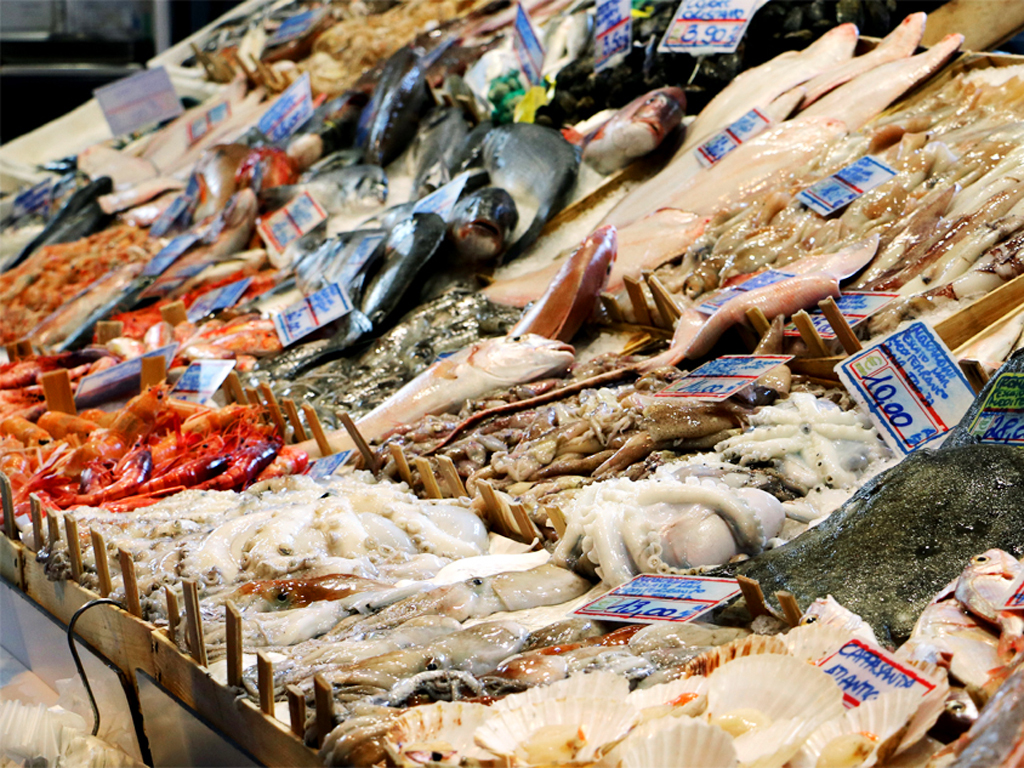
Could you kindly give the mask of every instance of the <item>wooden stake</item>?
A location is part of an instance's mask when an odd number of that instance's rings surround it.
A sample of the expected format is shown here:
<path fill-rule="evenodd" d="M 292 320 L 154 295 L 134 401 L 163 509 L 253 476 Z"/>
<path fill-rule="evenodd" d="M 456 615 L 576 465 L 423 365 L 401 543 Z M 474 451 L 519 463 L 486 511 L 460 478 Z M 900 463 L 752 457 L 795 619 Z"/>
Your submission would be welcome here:
<path fill-rule="evenodd" d="M 104 345 L 112 339 L 120 337 L 123 332 L 123 321 L 99 321 L 96 325 L 96 334 L 98 343 Z"/>
<path fill-rule="evenodd" d="M 229 686 L 236 687 L 241 686 L 243 665 L 242 660 L 243 649 L 242 632 L 242 618 L 241 614 L 233 602 L 229 600 L 225 605 L 226 640 L 227 662 L 227 682 Z"/>
<path fill-rule="evenodd" d="M 174 326 L 187 322 L 187 312 L 183 301 L 179 300 L 168 304 L 160 308 L 160 312 L 163 320 Z"/>
<path fill-rule="evenodd" d="M 99 592 L 102 598 L 108 597 L 112 590 L 112 583 L 110 574 L 108 553 L 105 540 L 101 532 L 94 529 L 90 529 L 90 539 L 91 539 L 99 584 Z"/>
<path fill-rule="evenodd" d="M 806 311 L 802 310 L 793 315 L 792 319 L 798 330 L 809 351 L 813 357 L 824 357 L 828 356 L 828 351 L 822 339 Z"/>
<path fill-rule="evenodd" d="M 250 406 L 262 408 L 263 406 L 256 388 L 250 387 L 245 387 L 244 390 L 246 400 Z"/>
<path fill-rule="evenodd" d="M 362 456 L 367 469 L 376 475 L 379 470 L 378 463 L 376 457 L 349 414 L 346 412 L 340 412 L 340 418 L 344 427 L 356 445 Z"/>
<path fill-rule="evenodd" d="M 292 426 L 294 439 L 298 442 L 303 442 L 307 440 L 308 436 L 303 426 L 297 409 L 294 400 L 287 398 L 283 398 L 282 404 Z"/>
<path fill-rule="evenodd" d="M 327 735 L 333 728 L 333 716 L 334 712 L 332 687 L 319 672 L 314 677 L 314 692 L 317 739 L 317 748 L 321 747 Z"/>
<path fill-rule="evenodd" d="M 659 313 L 668 327 L 673 328 L 681 316 L 682 313 L 674 298 L 661 281 L 654 274 L 647 276 L 647 283 L 652 295 Z"/>
<path fill-rule="evenodd" d="M 26 339 L 22 339 L 17 342 L 17 350 L 20 358 L 26 358 L 31 357 L 35 354 L 30 341 Z"/>
<path fill-rule="evenodd" d="M 747 318 L 759 336 L 763 338 L 771 328 L 771 324 L 762 310 L 758 307 L 752 307 L 745 312 Z"/>
<path fill-rule="evenodd" d="M 780 591 L 775 592 L 775 596 L 779 603 L 784 615 L 785 620 L 792 626 L 798 626 L 802 615 L 802 612 L 793 594 L 787 591 Z"/>
<path fill-rule="evenodd" d="M 142 618 L 141 605 L 138 590 L 136 574 L 133 555 L 125 549 L 118 547 L 118 554 L 123 580 L 127 610 L 136 617 Z"/>
<path fill-rule="evenodd" d="M 18 348 L 17 343 L 13 342 L 5 345 L 6 350 L 9 362 L 13 362 L 17 361 L 21 357 L 18 353 Z"/>
<path fill-rule="evenodd" d="M 305 731 L 306 709 L 305 696 L 301 690 L 295 685 L 289 685 L 285 689 L 289 707 L 290 725 L 292 733 L 300 739 L 304 739 Z"/>
<path fill-rule="evenodd" d="M 987 383 L 990 377 L 986 370 L 979 361 L 972 359 L 959 360 L 959 366 L 976 394 L 980 394 L 981 391 Z"/>
<path fill-rule="evenodd" d="M 140 390 L 144 392 L 151 387 L 159 385 L 166 381 L 166 361 L 163 355 L 153 355 L 141 358 Z"/>
<path fill-rule="evenodd" d="M 59 369 L 42 374 L 40 378 L 44 390 L 47 408 L 51 410 L 66 413 L 72 415 L 77 415 L 77 410 L 74 403 L 69 373 L 67 369 Z"/>
<path fill-rule="evenodd" d="M 761 615 L 774 616 L 765 603 L 763 592 L 759 583 L 755 580 L 739 575 L 737 578 L 743 596 L 752 618 L 756 618 Z"/>
<path fill-rule="evenodd" d="M 168 636 L 173 642 L 177 642 L 177 634 L 180 618 L 180 610 L 176 594 L 170 586 L 165 586 L 165 596 L 167 605 L 168 623 Z"/>
<path fill-rule="evenodd" d="M 41 502 L 36 494 L 30 494 L 30 511 L 35 549 L 37 553 L 45 546 L 44 530 L 42 522 L 42 513 Z"/>
<path fill-rule="evenodd" d="M 283 441 L 286 435 L 286 426 L 284 418 L 275 396 L 269 385 L 265 382 L 261 382 L 259 386 L 260 391 L 267 405 L 272 420 L 279 431 Z"/>
<path fill-rule="evenodd" d="M 610 320 L 617 323 L 624 322 L 624 315 L 616 297 L 611 294 L 603 293 L 600 296 L 601 304 L 607 313 Z"/>
<path fill-rule="evenodd" d="M 862 350 L 862 346 L 856 335 L 846 319 L 839 310 L 834 298 L 829 297 L 819 302 L 819 306 L 832 328 L 844 350 L 848 355 L 852 355 Z"/>
<path fill-rule="evenodd" d="M 236 372 L 232 369 L 229 373 L 225 381 L 229 391 L 235 403 L 244 405 L 248 403 L 239 378 Z"/>
<path fill-rule="evenodd" d="M 499 533 L 510 537 L 514 534 L 512 524 L 502 501 L 493 487 L 488 481 L 477 481 L 477 487 L 482 497 L 493 527 L 497 528 Z"/>
<path fill-rule="evenodd" d="M 427 498 L 434 499 L 439 499 L 443 498 L 438 484 L 432 468 L 428 460 L 423 457 L 416 457 L 413 462 L 419 472 L 421 481 L 423 484 Z"/>
<path fill-rule="evenodd" d="M 186 618 L 186 630 L 191 654 L 194 660 L 203 667 L 208 666 L 207 655 L 204 640 L 197 585 L 194 580 L 187 579 L 182 581 Z"/>
<path fill-rule="evenodd" d="M 453 461 L 449 456 L 437 456 L 437 460 L 441 475 L 449 491 L 451 497 L 455 498 L 468 496 L 468 493 Z"/>
<path fill-rule="evenodd" d="M 314 408 L 308 403 L 303 403 L 302 409 L 306 417 L 307 422 L 312 432 L 322 457 L 327 457 L 334 453 L 327 438 Z"/>
<path fill-rule="evenodd" d="M 543 537 L 525 510 L 522 504 L 517 503 L 509 504 L 509 509 L 514 519 L 519 530 L 524 543 L 538 542 L 543 540 Z"/>
<path fill-rule="evenodd" d="M 389 449 L 394 460 L 400 477 L 406 484 L 412 487 L 412 479 L 410 467 L 406 458 L 400 446 L 395 443 L 390 443 Z"/>
<path fill-rule="evenodd" d="M 47 522 L 49 537 L 49 543 L 51 550 L 57 543 L 61 541 L 59 518 L 54 510 L 47 510 Z"/>
<path fill-rule="evenodd" d="M 5 535 L 11 540 L 16 542 L 19 538 L 19 534 L 16 523 L 13 501 L 13 490 L 8 476 L 4 473 L 0 471 L 0 507 L 2 507 L 4 519 L 4 529 Z"/>
<path fill-rule="evenodd" d="M 631 303 L 636 321 L 639 325 L 652 326 L 654 323 L 640 281 L 627 275 L 624 279 L 626 291 Z"/>
<path fill-rule="evenodd" d="M 263 651 L 257 651 L 258 691 L 261 711 L 266 715 L 273 717 L 275 712 L 274 701 L 273 664 Z"/>
<path fill-rule="evenodd" d="M 82 558 L 81 545 L 77 520 L 71 512 L 65 512 L 63 516 L 67 538 L 72 578 L 76 582 L 80 582 L 82 571 Z"/>
<path fill-rule="evenodd" d="M 545 508 L 547 513 L 548 519 L 560 540 L 564 535 L 567 526 L 564 515 L 560 507 L 554 505 L 550 505 Z"/>

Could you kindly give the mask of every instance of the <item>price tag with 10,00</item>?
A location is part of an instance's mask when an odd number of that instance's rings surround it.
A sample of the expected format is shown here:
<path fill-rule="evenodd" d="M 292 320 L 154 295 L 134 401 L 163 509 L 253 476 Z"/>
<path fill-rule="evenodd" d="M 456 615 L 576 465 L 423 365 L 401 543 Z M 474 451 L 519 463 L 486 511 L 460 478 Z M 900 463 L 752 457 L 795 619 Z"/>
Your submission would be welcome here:
<path fill-rule="evenodd" d="M 655 397 L 688 397 L 719 401 L 726 399 L 758 379 L 762 375 L 792 359 L 792 355 L 762 356 L 727 356 L 720 357 L 701 366 L 657 393 Z"/>
<path fill-rule="evenodd" d="M 617 587 L 610 592 L 574 611 L 576 615 L 633 623 L 651 623 L 659 621 L 684 622 L 689 621 L 727 602 L 740 594 L 739 583 L 734 579 L 711 577 L 642 574 Z"/>
<path fill-rule="evenodd" d="M 531 85 L 538 85 L 542 79 L 541 70 L 544 58 L 544 50 L 531 19 L 521 3 L 517 3 L 516 14 L 513 26 L 513 48 L 519 60 L 524 75 Z"/>
<path fill-rule="evenodd" d="M 336 282 L 289 307 L 279 314 L 274 316 L 274 324 L 281 343 L 286 347 L 303 337 L 332 321 L 338 319 L 352 310 L 352 304 L 344 288 Z"/>
<path fill-rule="evenodd" d="M 235 360 L 202 360 L 191 363 L 170 392 L 173 397 L 195 403 L 203 404 L 213 396 L 235 366 Z"/>
<path fill-rule="evenodd" d="M 613 65 L 625 54 L 629 52 L 632 42 L 632 0 L 597 0 L 595 11 L 595 60 L 594 71 L 599 72 Z"/>
<path fill-rule="evenodd" d="M 979 442 L 1009 445 L 1024 446 L 1024 373 L 1007 371 L 998 374 L 993 380 L 977 414 L 969 427 L 970 433 L 978 438 Z"/>
<path fill-rule="evenodd" d="M 933 444 L 960 421 L 974 400 L 974 393 L 949 350 L 931 327 L 919 321 L 839 363 L 836 369 L 840 379 L 856 400 L 867 407 L 871 418 L 888 444 L 899 454 L 906 455 L 926 444 Z"/>
<path fill-rule="evenodd" d="M 658 47 L 658 53 L 688 53 L 696 55 L 712 53 L 731 53 L 735 51 L 742 39 L 752 16 L 767 0 L 683 0 Z"/>

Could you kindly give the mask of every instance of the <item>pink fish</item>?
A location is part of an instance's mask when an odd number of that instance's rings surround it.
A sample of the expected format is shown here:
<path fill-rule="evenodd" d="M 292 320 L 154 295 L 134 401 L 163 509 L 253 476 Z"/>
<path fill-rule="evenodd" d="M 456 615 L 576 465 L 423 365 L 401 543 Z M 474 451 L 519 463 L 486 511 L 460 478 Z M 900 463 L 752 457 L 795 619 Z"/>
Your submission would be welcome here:
<path fill-rule="evenodd" d="M 990 549 L 982 554 L 975 556 L 959 578 L 955 592 L 956 599 L 971 613 L 999 627 L 1001 633 L 998 649 L 1001 654 L 1010 654 L 1024 650 L 1024 616 L 1019 612 L 1002 610 L 1010 594 L 1015 581 L 1024 571 L 1024 565 L 1011 555 L 1000 549 Z"/>
<path fill-rule="evenodd" d="M 659 146 L 666 137 L 680 125 L 685 111 L 685 94 L 680 88 L 664 87 L 647 93 L 630 102 L 584 140 L 583 160 L 603 174 L 609 174 L 626 166 L 635 159 L 650 153 Z"/>

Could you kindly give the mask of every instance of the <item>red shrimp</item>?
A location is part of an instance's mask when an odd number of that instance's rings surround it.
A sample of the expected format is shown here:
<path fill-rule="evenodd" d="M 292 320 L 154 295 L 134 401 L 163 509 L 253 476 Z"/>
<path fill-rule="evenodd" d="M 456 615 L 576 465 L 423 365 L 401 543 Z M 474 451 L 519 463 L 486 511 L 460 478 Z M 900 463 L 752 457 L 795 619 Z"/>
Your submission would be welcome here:
<path fill-rule="evenodd" d="M 272 463 L 282 445 L 280 441 L 270 441 L 245 446 L 241 448 L 231 456 L 231 463 L 228 469 L 221 474 L 196 486 L 196 490 L 240 490 L 252 483 L 262 470 Z"/>

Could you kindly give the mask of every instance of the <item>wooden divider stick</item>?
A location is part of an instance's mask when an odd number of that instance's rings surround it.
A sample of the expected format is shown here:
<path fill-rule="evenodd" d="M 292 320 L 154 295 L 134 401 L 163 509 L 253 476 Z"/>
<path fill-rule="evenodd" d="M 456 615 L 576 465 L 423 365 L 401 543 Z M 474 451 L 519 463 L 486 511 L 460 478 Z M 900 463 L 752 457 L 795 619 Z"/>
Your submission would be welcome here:
<path fill-rule="evenodd" d="M 756 618 L 762 615 L 774 616 L 773 612 L 766 606 L 762 589 L 759 583 L 755 580 L 739 575 L 737 579 L 739 583 L 740 589 L 752 618 Z"/>
<path fill-rule="evenodd" d="M 624 279 L 626 291 L 631 303 L 636 321 L 639 325 L 652 326 L 654 323 L 640 281 L 627 275 Z"/>
<path fill-rule="evenodd" d="M 260 391 L 265 401 L 273 422 L 279 431 L 283 441 L 286 435 L 286 426 L 284 418 L 275 396 L 269 385 L 265 382 L 260 382 L 259 387 Z"/>
<path fill-rule="evenodd" d="M 600 298 L 601 304 L 607 313 L 610 320 L 617 323 L 624 322 L 624 315 L 618 301 L 614 295 L 606 293 L 601 293 Z"/>
<path fill-rule="evenodd" d="M 291 732 L 301 740 L 304 739 L 305 731 L 306 709 L 305 695 L 296 685 L 288 685 L 285 689 L 289 707 L 289 715 Z"/>
<path fill-rule="evenodd" d="M 673 328 L 683 313 L 674 298 L 657 276 L 650 274 L 646 280 L 658 310 L 667 327 Z"/>
<path fill-rule="evenodd" d="M 197 585 L 194 580 L 187 579 L 182 581 L 186 618 L 186 628 L 190 652 L 194 660 L 203 667 L 208 667 L 207 656 L 202 626 Z"/>
<path fill-rule="evenodd" d="M 231 370 L 226 378 L 225 382 L 235 402 L 243 405 L 247 404 L 247 400 L 239 378 L 236 371 Z"/>
<path fill-rule="evenodd" d="M 232 600 L 227 600 L 225 605 L 226 648 L 227 656 L 227 684 L 232 687 L 241 687 L 243 666 L 242 657 L 243 652 L 242 629 L 242 616 Z"/>
<path fill-rule="evenodd" d="M 78 415 L 72 392 L 69 373 L 67 369 L 59 369 L 42 374 L 39 378 L 43 386 L 47 409 L 73 415 Z"/>
<path fill-rule="evenodd" d="M 20 357 L 18 350 L 18 346 L 16 342 L 12 342 L 5 345 L 5 349 L 7 353 L 9 363 L 17 361 Z"/>
<path fill-rule="evenodd" d="M 771 323 L 760 308 L 755 306 L 748 309 L 745 314 L 748 320 L 751 324 L 759 337 L 763 337 L 771 328 Z"/>
<path fill-rule="evenodd" d="M 805 309 L 800 311 L 793 315 L 792 319 L 798 330 L 809 351 L 813 357 L 824 357 L 828 356 L 828 351 L 822 339 Z"/>
<path fill-rule="evenodd" d="M 69 512 L 65 512 L 63 516 L 68 545 L 72 579 L 76 582 L 80 582 L 82 571 L 82 559 L 81 544 L 77 519 Z"/>
<path fill-rule="evenodd" d="M 400 446 L 394 443 L 390 443 L 389 449 L 394 460 L 400 477 L 406 484 L 412 487 L 412 479 L 411 470 L 407 460 Z"/>
<path fill-rule="evenodd" d="M 263 404 L 260 399 L 257 390 L 252 387 L 245 387 L 244 390 L 246 401 L 248 405 L 262 408 Z"/>
<path fill-rule="evenodd" d="M 96 325 L 96 334 L 98 343 L 104 345 L 111 340 L 122 335 L 124 323 L 121 321 L 99 321 Z"/>
<path fill-rule="evenodd" d="M 124 586 L 126 607 L 129 613 L 141 619 L 142 614 L 133 556 L 129 551 L 119 547 L 118 554 Z"/>
<path fill-rule="evenodd" d="M 560 507 L 554 505 L 550 505 L 545 507 L 549 520 L 559 540 L 563 537 L 567 527 L 564 515 Z"/>
<path fill-rule="evenodd" d="M 160 312 L 163 320 L 174 326 L 187 322 L 187 312 L 183 301 L 179 300 L 168 304 L 160 308 Z"/>
<path fill-rule="evenodd" d="M 258 691 L 261 711 L 266 715 L 273 717 L 275 713 L 274 698 L 273 664 L 263 651 L 257 651 L 257 659 Z"/>
<path fill-rule="evenodd" d="M 13 499 L 13 490 L 8 476 L 4 473 L 0 471 L 0 507 L 2 507 L 4 519 L 4 530 L 6 537 L 16 542 L 19 538 L 19 534 L 15 519 Z"/>
<path fill-rule="evenodd" d="M 416 457 L 413 462 L 420 474 L 420 479 L 424 486 L 425 492 L 428 498 L 433 499 L 441 499 L 443 496 L 432 468 L 428 460 L 423 457 Z"/>
<path fill-rule="evenodd" d="M 437 456 L 437 460 L 441 475 L 447 486 L 451 497 L 455 498 L 468 496 L 468 493 L 453 461 L 449 456 Z"/>
<path fill-rule="evenodd" d="M 17 350 L 20 358 L 25 358 L 33 356 L 35 354 L 31 342 L 25 338 L 17 342 Z"/>
<path fill-rule="evenodd" d="M 281 402 L 292 426 L 294 438 L 298 442 L 303 442 L 307 440 L 308 436 L 303 426 L 297 409 L 294 401 L 290 398 L 284 398 Z"/>
<path fill-rule="evenodd" d="M 327 457 L 334 453 L 326 436 L 315 410 L 311 404 L 307 403 L 303 403 L 302 408 L 309 426 L 322 456 Z"/>
<path fill-rule="evenodd" d="M 862 346 L 856 335 L 846 319 L 839 310 L 834 298 L 829 297 L 819 302 L 819 306 L 847 355 L 852 355 L 862 350 Z"/>
<path fill-rule="evenodd" d="M 787 591 L 780 590 L 775 592 L 775 596 L 779 603 L 784 615 L 785 620 L 792 626 L 796 627 L 799 623 L 802 615 L 802 611 L 799 606 L 794 595 Z"/>
<path fill-rule="evenodd" d="M 154 355 L 141 358 L 140 391 L 145 392 L 148 388 L 162 384 L 166 381 L 166 361 L 163 355 Z"/>
<path fill-rule="evenodd" d="M 61 541 L 59 518 L 54 510 L 47 510 L 47 522 L 49 538 L 49 543 L 52 550 L 57 543 Z"/>
<path fill-rule="evenodd" d="M 964 359 L 959 361 L 959 366 L 976 394 L 980 394 L 981 391 L 987 383 L 990 377 L 988 373 L 979 361 L 972 359 Z"/>
<path fill-rule="evenodd" d="M 317 748 L 322 747 L 326 737 L 333 728 L 334 705 L 332 687 L 319 672 L 314 677 L 314 690 L 315 714 L 317 737 Z"/>
<path fill-rule="evenodd" d="M 378 473 L 379 469 L 376 457 L 366 440 L 349 414 L 343 411 L 340 415 L 341 422 L 362 455 L 366 468 L 375 475 Z"/>
<path fill-rule="evenodd" d="M 522 504 L 517 503 L 509 504 L 509 509 L 515 521 L 524 543 L 538 542 L 543 541 L 543 536 L 530 518 Z"/>
<path fill-rule="evenodd" d="M 36 494 L 30 494 L 30 514 L 33 532 L 35 551 L 38 553 L 45 545 L 45 539 L 44 528 L 42 522 L 42 513 L 41 502 Z"/>
<path fill-rule="evenodd" d="M 177 631 L 180 620 L 180 610 L 176 594 L 170 586 L 165 586 L 165 597 L 167 605 L 168 625 L 168 636 L 173 642 L 177 642 Z"/>
<path fill-rule="evenodd" d="M 110 574 L 108 553 L 105 540 L 101 532 L 94 529 L 90 529 L 90 537 L 92 544 L 96 568 L 99 584 L 99 592 L 102 598 L 108 597 L 112 590 L 112 583 Z"/>

